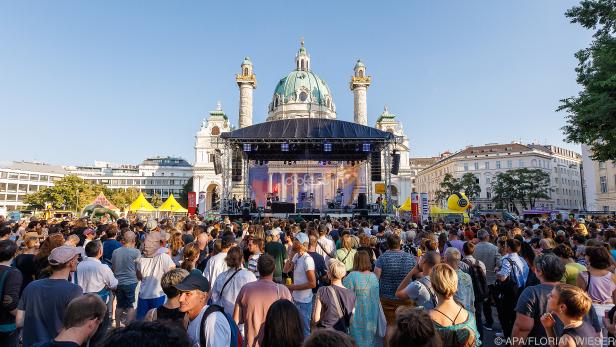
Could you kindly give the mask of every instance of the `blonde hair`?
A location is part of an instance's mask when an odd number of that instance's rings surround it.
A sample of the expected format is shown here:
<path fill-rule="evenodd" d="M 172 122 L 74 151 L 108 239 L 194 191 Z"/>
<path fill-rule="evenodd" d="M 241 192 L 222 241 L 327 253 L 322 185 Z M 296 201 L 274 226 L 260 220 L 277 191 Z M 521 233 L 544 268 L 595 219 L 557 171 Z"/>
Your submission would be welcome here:
<path fill-rule="evenodd" d="M 352 240 L 350 235 L 348 234 L 344 234 L 346 235 L 343 235 L 341 243 L 342 244 L 342 248 L 348 249 L 348 250 L 352 249 L 353 245 L 353 240 Z"/>
<path fill-rule="evenodd" d="M 332 278 L 337 279 L 341 279 L 345 277 L 346 275 L 346 266 L 340 261 L 336 259 L 330 259 L 328 268 L 329 274 Z"/>
<path fill-rule="evenodd" d="M 430 276 L 431 283 L 433 288 L 436 293 L 440 294 L 446 298 L 450 298 L 456 293 L 458 286 L 458 277 L 456 271 L 449 265 L 445 263 L 440 263 L 433 267 Z"/>
<path fill-rule="evenodd" d="M 567 284 L 558 284 L 555 288 L 559 295 L 558 300 L 558 304 L 565 304 L 566 308 L 566 315 L 573 318 L 582 318 L 588 313 L 592 305 L 592 300 L 586 292 L 575 286 Z"/>

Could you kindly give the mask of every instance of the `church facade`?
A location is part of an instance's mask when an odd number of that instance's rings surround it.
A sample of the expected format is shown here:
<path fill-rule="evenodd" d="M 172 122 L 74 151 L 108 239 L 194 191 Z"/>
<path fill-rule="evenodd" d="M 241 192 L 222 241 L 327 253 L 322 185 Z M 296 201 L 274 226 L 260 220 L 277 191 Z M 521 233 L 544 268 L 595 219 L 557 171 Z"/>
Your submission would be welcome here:
<path fill-rule="evenodd" d="M 378 195 L 378 184 L 384 181 L 371 181 L 371 187 L 366 186 L 367 178 L 370 174 L 365 163 L 345 162 L 304 162 L 300 163 L 280 162 L 262 162 L 252 166 L 247 177 L 240 182 L 232 182 L 231 192 L 239 199 L 243 191 L 242 185 L 249 180 L 249 199 L 255 200 L 258 206 L 264 206 L 267 195 L 283 201 L 294 202 L 299 208 L 307 206 L 322 210 L 341 197 L 343 206 L 353 205 L 359 193 L 372 192 L 372 196 Z M 295 68 L 277 83 L 267 111 L 266 121 L 299 118 L 315 118 L 336 119 L 336 108 L 329 86 L 311 68 L 311 59 L 302 41 L 300 48 L 295 57 Z M 201 212 L 217 209 L 222 192 L 222 176 L 215 167 L 217 146 L 216 142 L 221 133 L 234 130 L 228 117 L 219 105 L 203 120 L 195 138 L 195 164 L 193 168 L 193 190 L 198 194 Z M 399 174 L 391 176 L 391 188 L 392 202 L 400 204 L 411 194 L 411 172 L 409 164 L 409 142 L 401 123 L 386 107 L 376 121 L 375 128 L 393 133 L 401 138 L 394 151 L 400 155 Z M 247 56 L 241 64 L 241 71 L 235 77 L 239 90 L 239 111 L 238 124 L 240 128 L 253 125 L 253 93 L 258 84 L 251 60 Z M 355 64 L 349 86 L 354 95 L 354 122 L 363 125 L 368 125 L 367 108 L 367 91 L 372 79 L 366 73 L 366 67 L 359 59 Z"/>

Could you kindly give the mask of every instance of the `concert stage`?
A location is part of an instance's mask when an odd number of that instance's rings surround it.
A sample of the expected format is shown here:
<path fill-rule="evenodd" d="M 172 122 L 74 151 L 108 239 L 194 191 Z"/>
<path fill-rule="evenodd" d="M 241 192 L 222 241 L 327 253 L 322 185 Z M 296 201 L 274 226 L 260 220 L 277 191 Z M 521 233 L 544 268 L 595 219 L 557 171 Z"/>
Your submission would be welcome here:
<path fill-rule="evenodd" d="M 333 218 L 338 219 L 349 218 L 363 218 L 369 220 L 384 220 L 389 217 L 394 217 L 394 214 L 385 214 L 372 212 L 371 214 L 366 210 L 353 213 L 339 211 L 335 211 L 316 213 L 249 213 L 250 219 L 256 221 L 266 218 L 287 219 L 292 219 L 296 220 L 300 218 L 308 221 L 318 219 Z M 246 216 L 243 214 L 222 214 L 221 217 L 229 217 L 230 221 L 246 220 Z"/>

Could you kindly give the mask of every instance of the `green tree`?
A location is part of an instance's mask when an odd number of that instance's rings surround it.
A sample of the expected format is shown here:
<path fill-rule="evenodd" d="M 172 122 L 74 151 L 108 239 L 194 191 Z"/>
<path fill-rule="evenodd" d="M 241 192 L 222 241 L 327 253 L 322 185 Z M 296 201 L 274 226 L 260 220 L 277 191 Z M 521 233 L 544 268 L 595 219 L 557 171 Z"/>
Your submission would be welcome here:
<path fill-rule="evenodd" d="M 139 190 L 133 187 L 125 189 L 114 190 L 109 197 L 110 201 L 115 205 L 122 210 L 124 210 L 137 198 L 139 194 Z"/>
<path fill-rule="evenodd" d="M 476 177 L 476 176 L 471 173 L 465 173 L 460 179 L 454 178 L 452 174 L 447 173 L 440 184 L 440 188 L 435 195 L 437 201 L 444 201 L 449 198 L 452 194 L 459 192 L 464 192 L 471 201 L 479 196 L 481 189 Z"/>
<path fill-rule="evenodd" d="M 24 202 L 28 204 L 31 208 L 44 208 L 46 203 L 50 203 L 53 209 L 65 209 L 80 210 L 96 196 L 96 194 L 91 184 L 76 175 L 68 175 L 56 181 L 53 186 L 47 187 L 42 189 L 37 192 L 28 195 L 24 198 Z"/>
<path fill-rule="evenodd" d="M 550 185 L 550 174 L 544 170 L 536 169 L 521 168 L 497 174 L 496 178 L 492 184 L 493 201 L 501 208 L 507 203 L 520 204 L 523 209 L 533 209 L 536 205 L 537 200 L 542 199 L 549 199 Z M 515 207 L 516 212 L 519 214 L 517 207 Z"/>
<path fill-rule="evenodd" d="M 477 177 L 471 173 L 465 173 L 459 181 L 460 190 L 458 191 L 463 191 L 466 195 L 471 201 L 479 197 L 481 190 Z"/>
<path fill-rule="evenodd" d="M 567 112 L 567 125 L 563 127 L 567 142 L 571 142 L 589 144 L 593 153 L 593 159 L 600 161 L 616 160 L 616 39 L 614 35 L 616 31 L 616 2 L 612 0 L 582 0 L 579 5 L 568 10 L 565 14 L 573 23 L 577 23 L 587 29 L 595 30 L 594 38 L 589 47 L 578 51 L 575 55 L 578 60 L 577 73 L 577 81 L 582 87 L 581 92 L 576 96 L 561 100 L 558 110 Z"/>
<path fill-rule="evenodd" d="M 156 208 L 160 207 L 162 205 L 163 201 L 162 197 L 157 193 L 154 193 L 152 196 L 151 200 L 151 204 Z"/>
<path fill-rule="evenodd" d="M 440 189 L 435 192 L 436 201 L 440 202 L 445 201 L 448 197 L 456 192 L 459 192 L 461 188 L 460 183 L 458 179 L 454 178 L 452 174 L 446 173 L 442 181 L 439 185 Z"/>
<path fill-rule="evenodd" d="M 188 193 L 193 191 L 193 177 L 190 177 L 186 184 L 184 185 L 180 194 L 180 195 L 177 200 L 182 206 L 186 207 L 188 203 Z"/>

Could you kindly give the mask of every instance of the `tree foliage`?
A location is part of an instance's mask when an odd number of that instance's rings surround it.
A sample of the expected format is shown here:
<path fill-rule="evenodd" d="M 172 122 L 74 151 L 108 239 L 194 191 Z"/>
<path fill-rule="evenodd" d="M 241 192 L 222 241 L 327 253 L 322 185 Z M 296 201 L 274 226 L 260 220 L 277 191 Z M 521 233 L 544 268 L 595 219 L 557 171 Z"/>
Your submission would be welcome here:
<path fill-rule="evenodd" d="M 459 179 L 455 178 L 451 173 L 446 173 L 440 185 L 440 189 L 435 194 L 436 201 L 445 201 L 451 195 L 458 192 L 464 192 L 471 201 L 479 196 L 481 189 L 476 177 L 471 173 L 466 173 Z"/>
<path fill-rule="evenodd" d="M 544 170 L 536 169 L 521 168 L 503 172 L 498 174 L 492 184 L 492 201 L 496 203 L 501 208 L 510 203 L 521 205 L 523 209 L 533 209 L 536 205 L 537 199 L 550 199 L 550 174 Z M 519 213 L 516 206 L 515 210 Z"/>
<path fill-rule="evenodd" d="M 75 175 L 68 175 L 54 182 L 53 186 L 42 188 L 37 192 L 26 195 L 24 201 L 30 208 L 39 209 L 45 208 L 46 204 L 50 204 L 52 209 L 64 209 L 77 210 L 81 211 L 85 206 L 93 201 L 101 192 L 115 205 L 120 209 L 124 209 L 139 196 L 139 191 L 134 188 L 129 188 L 125 190 L 113 190 L 104 185 L 98 184 L 92 184 Z"/>
<path fill-rule="evenodd" d="M 191 177 L 183 187 L 180 195 L 177 200 L 183 206 L 187 206 L 188 204 L 188 193 L 193 191 L 193 177 Z"/>
<path fill-rule="evenodd" d="M 156 208 L 160 207 L 162 205 L 163 201 L 162 197 L 157 193 L 154 193 L 151 198 L 151 204 Z"/>
<path fill-rule="evenodd" d="M 590 46 L 577 52 L 578 65 L 576 69 L 578 84 L 582 86 L 582 91 L 576 96 L 561 100 L 561 104 L 557 110 L 567 112 L 567 125 L 563 127 L 567 142 L 571 142 L 589 144 L 593 153 L 593 159 L 600 161 L 616 160 L 616 36 L 616 0 L 583 0 L 579 5 L 568 10 L 565 14 L 573 23 L 577 23 L 586 29 L 595 30 L 594 38 Z"/>

